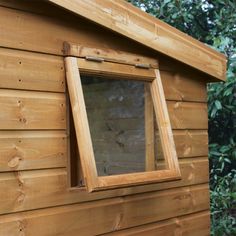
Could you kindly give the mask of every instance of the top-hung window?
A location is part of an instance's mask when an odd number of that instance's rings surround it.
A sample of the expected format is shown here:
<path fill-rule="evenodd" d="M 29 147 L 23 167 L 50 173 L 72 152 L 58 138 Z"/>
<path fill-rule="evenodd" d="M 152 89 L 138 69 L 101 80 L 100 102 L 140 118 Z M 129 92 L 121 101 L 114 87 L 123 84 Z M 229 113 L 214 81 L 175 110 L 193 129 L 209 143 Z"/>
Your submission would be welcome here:
<path fill-rule="evenodd" d="M 83 181 L 89 192 L 135 185 L 140 185 L 173 180 L 180 178 L 180 171 L 169 117 L 158 66 L 152 59 L 110 50 L 87 48 L 81 48 L 77 45 L 67 45 L 67 48 L 73 56 L 65 56 L 67 82 L 77 146 Z"/>

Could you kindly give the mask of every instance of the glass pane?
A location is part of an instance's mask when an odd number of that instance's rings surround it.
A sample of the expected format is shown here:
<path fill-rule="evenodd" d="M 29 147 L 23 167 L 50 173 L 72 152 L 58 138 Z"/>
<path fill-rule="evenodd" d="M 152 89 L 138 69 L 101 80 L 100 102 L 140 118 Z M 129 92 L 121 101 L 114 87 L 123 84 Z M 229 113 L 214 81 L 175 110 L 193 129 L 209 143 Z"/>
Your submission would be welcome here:
<path fill-rule="evenodd" d="M 146 145 L 145 140 L 145 82 L 130 80 L 106 79 L 98 77 L 82 76 L 82 83 L 86 107 L 89 123 L 95 158 L 98 174 L 100 176 L 122 174 L 128 173 L 143 172 L 145 171 L 145 149 Z M 160 145 L 155 145 L 156 158 L 160 153 Z M 158 140 L 158 132 L 155 136 L 155 140 L 160 143 Z"/>

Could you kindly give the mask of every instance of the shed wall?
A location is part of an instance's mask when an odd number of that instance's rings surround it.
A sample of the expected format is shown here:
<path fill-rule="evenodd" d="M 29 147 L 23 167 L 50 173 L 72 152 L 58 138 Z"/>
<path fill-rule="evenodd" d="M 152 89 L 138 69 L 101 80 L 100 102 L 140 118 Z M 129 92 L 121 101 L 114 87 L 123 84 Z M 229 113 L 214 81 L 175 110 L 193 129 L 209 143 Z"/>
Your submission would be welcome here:
<path fill-rule="evenodd" d="M 33 4 L 19 5 L 19 1 L 0 1 L 0 105 L 1 109 L 0 122 L 0 188 L 1 192 L 0 205 L 0 235 L 79 235 L 111 234 L 118 235 L 198 235 L 209 235 L 209 210 L 207 124 L 206 81 L 206 76 L 177 63 L 166 63 L 165 58 L 160 55 L 161 73 L 182 174 L 182 180 L 136 187 L 120 189 L 88 194 L 85 189 L 68 189 L 67 163 L 68 159 L 67 101 L 65 83 L 65 73 L 62 52 L 62 41 L 68 41 L 91 45 L 104 46 L 125 51 L 134 52 L 149 56 L 153 53 L 134 43 L 110 33 L 93 25 L 66 13 L 61 17 L 61 10 L 57 10 L 51 15 L 52 9 L 46 3 L 36 8 Z M 36 12 L 41 14 L 32 14 Z"/>

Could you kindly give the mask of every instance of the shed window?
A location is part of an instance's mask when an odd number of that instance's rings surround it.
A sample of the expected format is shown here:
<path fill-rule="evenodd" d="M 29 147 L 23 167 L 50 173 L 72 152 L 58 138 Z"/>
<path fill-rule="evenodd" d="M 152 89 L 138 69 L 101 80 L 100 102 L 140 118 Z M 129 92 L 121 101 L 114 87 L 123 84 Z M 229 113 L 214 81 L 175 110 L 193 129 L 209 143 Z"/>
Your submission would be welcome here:
<path fill-rule="evenodd" d="M 67 77 L 67 82 L 73 119 L 71 122 L 74 127 L 75 133 L 71 132 L 71 140 L 74 144 L 71 149 L 73 155 L 80 156 L 76 163 L 71 163 L 71 168 L 79 169 L 80 179 L 84 179 L 84 183 L 89 192 L 108 189 L 124 187 L 134 185 L 140 185 L 166 181 L 175 180 L 180 178 L 179 166 L 177 157 L 165 99 L 159 70 L 150 68 L 139 68 L 139 66 L 129 65 L 105 61 L 99 61 L 89 60 L 73 57 L 65 57 Z M 75 152 L 79 149 L 79 155 Z M 74 140 L 73 135 L 77 138 Z"/>

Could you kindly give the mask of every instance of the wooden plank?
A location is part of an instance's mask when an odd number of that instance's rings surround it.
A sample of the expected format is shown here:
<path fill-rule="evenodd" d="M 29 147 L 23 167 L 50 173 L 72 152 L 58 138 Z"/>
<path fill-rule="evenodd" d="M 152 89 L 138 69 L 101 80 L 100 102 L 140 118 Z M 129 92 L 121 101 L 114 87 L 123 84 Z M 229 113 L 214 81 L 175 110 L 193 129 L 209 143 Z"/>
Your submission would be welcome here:
<path fill-rule="evenodd" d="M 167 169 L 171 169 L 176 171 L 176 172 L 180 174 L 179 171 L 179 167 L 177 155 L 173 137 L 173 134 L 170 122 L 170 119 L 164 94 L 164 92 L 161 79 L 160 72 L 159 70 L 155 70 L 156 75 L 156 79 L 151 83 L 150 89 L 155 113 L 156 121 L 160 138 L 161 145 L 164 158 L 167 165 Z"/>
<path fill-rule="evenodd" d="M 165 235 L 172 236 L 178 235 L 185 236 L 209 236 L 210 226 L 210 213 L 208 210 L 203 212 L 197 213 L 185 216 L 174 218 L 167 220 L 159 222 L 136 227 L 129 229 L 105 234 L 103 235 L 110 236 L 147 236 L 145 235 L 152 236 L 167 236 Z"/>
<path fill-rule="evenodd" d="M 4 130 L 21 129 L 65 129 L 66 127 L 65 95 L 60 93 L 53 93 L 26 91 L 14 90 L 10 90 L 0 89 L 0 105 L 1 109 L 0 122 L 0 129 Z"/>
<path fill-rule="evenodd" d="M 164 55 L 162 55 L 159 59 L 159 67 L 160 71 L 166 71 L 174 73 L 179 73 L 180 75 L 184 75 L 190 78 L 198 80 L 199 78 L 199 81 L 205 81 L 205 83 L 212 82 L 218 82 L 219 80 L 213 77 L 209 77 L 209 75 L 197 70 L 195 70 L 191 67 L 187 65 L 173 59 Z"/>
<path fill-rule="evenodd" d="M 114 63 L 110 62 L 99 62 L 89 61 L 84 59 L 78 58 L 77 60 L 79 69 L 81 74 L 101 76 L 103 77 L 110 78 L 130 79 L 138 80 L 151 81 L 155 78 L 155 73 L 153 69 L 148 69 L 138 68 L 134 66 L 127 65 Z"/>
<path fill-rule="evenodd" d="M 193 72 L 189 72 L 183 71 L 175 72 L 165 71 L 161 70 L 160 72 L 166 99 L 169 100 L 184 101 L 207 102 L 206 80 L 203 76 Z"/>
<path fill-rule="evenodd" d="M 166 182 L 180 179 L 181 177 L 181 173 L 174 170 L 166 169 L 162 170 L 159 170 L 147 172 L 141 172 L 129 173 L 113 175 L 105 176 L 99 176 L 98 179 L 99 185 L 92 190 L 95 191 L 113 189 L 117 189 L 117 188 L 133 186 L 140 185 L 158 183 Z"/>
<path fill-rule="evenodd" d="M 17 170 L 38 169 L 47 168 L 64 167 L 66 166 L 67 152 L 67 136 L 65 132 L 61 131 L 1 131 L 0 136 L 0 172 Z"/>
<path fill-rule="evenodd" d="M 208 154 L 208 134 L 206 130 L 198 131 L 191 130 L 191 131 L 185 130 L 187 131 L 175 130 L 174 133 L 174 139 L 178 157 L 180 158 L 182 157 L 207 156 Z"/>
<path fill-rule="evenodd" d="M 78 42 L 85 46 L 93 46 L 101 48 L 108 48 L 121 51 L 126 51 L 132 53 L 137 53 L 137 50 L 141 55 L 153 55 L 153 51 L 150 50 L 147 54 L 147 48 L 133 43 L 134 42 L 116 34 L 112 34 L 107 30 L 103 28 L 99 29 L 99 34 L 97 30 L 97 25 L 64 11 L 54 6 L 50 7 L 48 3 L 39 2 L 43 9 L 45 6 L 47 10 L 42 9 L 43 14 L 49 15 L 50 17 L 44 15 L 28 13 L 29 12 L 11 9 L 3 7 L 0 7 L 0 15 L 2 16 L 0 20 L 0 35 L 1 39 L 0 46 L 4 47 L 20 49 L 39 52 L 59 55 L 63 55 L 63 41 L 74 42 Z M 37 12 L 37 4 L 26 1 L 28 2 L 21 5 L 22 9 L 25 5 Z M 18 9 L 19 2 L 16 7 Z"/>
<path fill-rule="evenodd" d="M 101 1 L 87 0 L 77 0 L 72 2 L 67 0 L 49 0 L 49 1 L 75 13 L 99 24 L 113 31 L 123 35 L 166 55 L 193 67 L 221 80 L 225 80 L 226 66 L 226 57 L 187 35 L 181 32 L 167 24 L 145 13 L 124 1 L 119 1 L 119 2 L 112 0 Z"/>
<path fill-rule="evenodd" d="M 51 208 L 40 210 L 27 212 L 23 212 L 19 214 L 11 214 L 0 217 L 0 229 L 8 233 L 10 231 L 12 236 L 17 235 L 21 232 L 29 235 L 35 235 L 40 227 L 40 235 L 78 235 L 78 231 L 82 235 L 92 235 L 112 232 L 119 229 L 123 229 L 145 224 L 200 211 L 209 210 L 209 200 L 208 185 L 199 185 L 197 186 L 181 188 L 159 192 L 141 194 L 132 196 L 116 197 L 117 198 L 103 200 L 81 204 L 70 205 L 68 206 Z M 15 231 L 11 232 L 13 228 Z"/>
<path fill-rule="evenodd" d="M 157 198 L 158 193 L 152 193 L 148 196 L 145 194 L 136 195 L 132 196 L 124 197 L 124 203 L 126 199 L 129 203 L 125 211 L 124 216 L 121 221 L 117 223 L 117 228 L 128 228 L 147 223 L 161 220 L 165 218 L 170 218 L 174 216 L 181 215 L 189 214 L 190 213 L 204 210 L 209 209 L 209 200 L 208 185 L 199 185 L 188 187 L 183 189 L 184 193 L 181 197 L 179 194 L 175 195 L 177 191 L 178 192 L 182 190 L 178 189 L 174 189 L 160 192 Z M 154 196 L 155 200 L 152 198 Z"/>
<path fill-rule="evenodd" d="M 51 91 L 58 92 L 65 92 L 65 75 L 64 70 L 63 59 L 59 57 L 47 55 L 36 53 L 25 52 L 23 51 L 0 48 L 0 74 L 1 78 L 0 83 L 0 88 L 9 88 L 31 90 Z"/>
<path fill-rule="evenodd" d="M 149 66 L 153 68 L 158 68 L 158 60 L 153 58 L 147 57 L 141 55 L 128 53 L 128 52 L 121 51 L 107 48 L 103 48 L 91 46 L 86 46 L 79 44 L 72 43 L 68 42 L 64 42 L 64 54 L 67 56 L 73 56 L 82 58 L 91 57 L 100 58 L 104 60 L 104 61 L 117 63 L 131 65 L 136 65 L 143 64 Z"/>
<path fill-rule="evenodd" d="M 168 107 L 168 111 L 170 115 L 170 117 L 171 125 L 172 129 L 208 129 L 208 115 L 207 104 L 205 103 L 184 102 L 167 101 Z"/>
<path fill-rule="evenodd" d="M 14 212 L 30 210 L 40 208 L 90 201 L 120 196 L 130 195 L 144 192 L 148 192 L 198 184 L 207 183 L 209 180 L 209 176 L 208 157 L 202 158 L 185 159 L 179 160 L 182 178 L 181 180 L 155 184 L 132 187 L 92 193 L 87 193 L 86 188 L 78 188 L 68 189 L 68 176 L 65 168 L 57 169 L 50 169 L 29 171 L 7 172 L 0 174 L 0 188 L 5 190 L 1 192 L 0 205 L 0 214 L 4 214 Z"/>
<path fill-rule="evenodd" d="M 19 3 L 19 0 L 0 0 L 0 6 L 6 7 L 14 9 L 22 10 L 28 12 L 29 12 L 46 15 L 51 16 L 58 16 L 58 14 L 61 14 L 65 12 L 64 10 L 50 4 L 45 3 L 40 1 L 35 1 L 31 2 L 27 0 L 21 0 Z"/>
<path fill-rule="evenodd" d="M 155 156 L 154 149 L 155 151 L 154 144 L 154 111 L 152 99 L 150 91 L 150 86 L 146 84 L 145 87 L 145 132 L 145 170 L 147 171 L 151 171 L 155 170 Z"/>
<path fill-rule="evenodd" d="M 94 187 L 98 185 L 97 176 L 97 171 L 95 162 L 91 137 L 86 110 L 83 94 L 81 81 L 77 61 L 76 57 L 65 57 L 66 72 L 67 82 L 72 111 L 78 147 L 82 167 L 86 185 L 89 192 L 91 192 Z"/>

